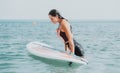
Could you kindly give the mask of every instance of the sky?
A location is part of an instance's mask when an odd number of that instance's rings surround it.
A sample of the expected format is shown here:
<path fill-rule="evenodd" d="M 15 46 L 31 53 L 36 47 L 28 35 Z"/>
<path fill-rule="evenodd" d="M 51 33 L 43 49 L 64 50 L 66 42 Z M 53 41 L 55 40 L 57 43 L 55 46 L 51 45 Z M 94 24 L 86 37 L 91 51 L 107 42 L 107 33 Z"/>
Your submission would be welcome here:
<path fill-rule="evenodd" d="M 38 19 L 36 20 L 43 19 L 49 19 L 48 16 L 48 12 L 52 9 L 57 9 L 62 15 L 64 17 L 68 19 L 75 20 L 120 20 L 120 0 L 0 0 L 0 19 Z"/>

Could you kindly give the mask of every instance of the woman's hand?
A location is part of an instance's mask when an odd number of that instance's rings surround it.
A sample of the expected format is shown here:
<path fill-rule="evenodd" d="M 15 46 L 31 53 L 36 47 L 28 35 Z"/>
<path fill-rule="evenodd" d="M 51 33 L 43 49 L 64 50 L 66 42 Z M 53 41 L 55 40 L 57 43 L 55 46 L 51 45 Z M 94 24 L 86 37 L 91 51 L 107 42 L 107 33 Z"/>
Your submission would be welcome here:
<path fill-rule="evenodd" d="M 68 51 L 68 45 L 65 45 L 65 51 Z"/>
<path fill-rule="evenodd" d="M 59 36 L 60 30 L 59 28 L 56 29 L 57 35 L 58 36 Z"/>

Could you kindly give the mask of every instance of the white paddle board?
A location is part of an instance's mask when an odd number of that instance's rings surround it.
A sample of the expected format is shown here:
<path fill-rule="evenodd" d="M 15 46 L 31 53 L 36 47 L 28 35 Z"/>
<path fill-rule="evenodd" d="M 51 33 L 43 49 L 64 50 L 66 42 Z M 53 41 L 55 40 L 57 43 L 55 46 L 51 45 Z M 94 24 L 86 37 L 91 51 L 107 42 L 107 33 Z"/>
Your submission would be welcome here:
<path fill-rule="evenodd" d="M 27 44 L 27 48 L 28 52 L 32 54 L 33 55 L 40 57 L 46 58 L 49 59 L 62 60 L 63 61 L 76 63 L 86 65 L 84 64 L 88 64 L 86 62 L 81 60 L 79 56 L 79 59 L 71 56 L 72 55 L 70 55 L 66 53 L 64 53 L 53 49 L 51 48 L 54 48 L 49 45 L 43 43 L 37 42 L 31 42 Z"/>

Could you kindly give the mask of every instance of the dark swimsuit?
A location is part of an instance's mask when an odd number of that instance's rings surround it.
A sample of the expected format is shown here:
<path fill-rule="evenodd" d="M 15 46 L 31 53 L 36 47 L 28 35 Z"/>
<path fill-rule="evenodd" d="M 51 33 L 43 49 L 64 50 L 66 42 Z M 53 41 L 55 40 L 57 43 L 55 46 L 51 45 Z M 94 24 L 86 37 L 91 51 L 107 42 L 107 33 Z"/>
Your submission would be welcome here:
<path fill-rule="evenodd" d="M 77 40 L 73 39 L 75 50 L 75 55 L 82 57 L 84 56 L 84 51 L 81 45 L 77 42 L 75 41 Z M 64 40 L 66 43 L 65 45 L 69 46 L 67 47 L 70 48 L 68 41 L 68 39 L 65 32 L 60 31 L 60 35 Z M 72 27 L 70 25 L 71 29 L 71 33 L 72 31 Z"/>

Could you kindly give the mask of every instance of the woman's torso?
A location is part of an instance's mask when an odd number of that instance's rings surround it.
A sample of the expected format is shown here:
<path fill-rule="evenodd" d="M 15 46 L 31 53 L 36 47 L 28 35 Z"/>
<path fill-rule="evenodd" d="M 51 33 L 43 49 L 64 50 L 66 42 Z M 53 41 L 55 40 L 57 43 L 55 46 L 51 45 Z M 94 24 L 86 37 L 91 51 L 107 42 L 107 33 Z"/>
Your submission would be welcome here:
<path fill-rule="evenodd" d="M 60 23 L 59 28 L 60 34 L 59 34 L 64 40 L 66 43 L 68 40 L 68 38 L 62 26 L 61 25 Z M 72 34 L 72 28 L 70 24 L 63 24 L 65 25 L 69 25 L 67 29 L 69 29 L 71 32 L 70 33 Z M 61 23 L 63 21 L 62 19 Z"/>

